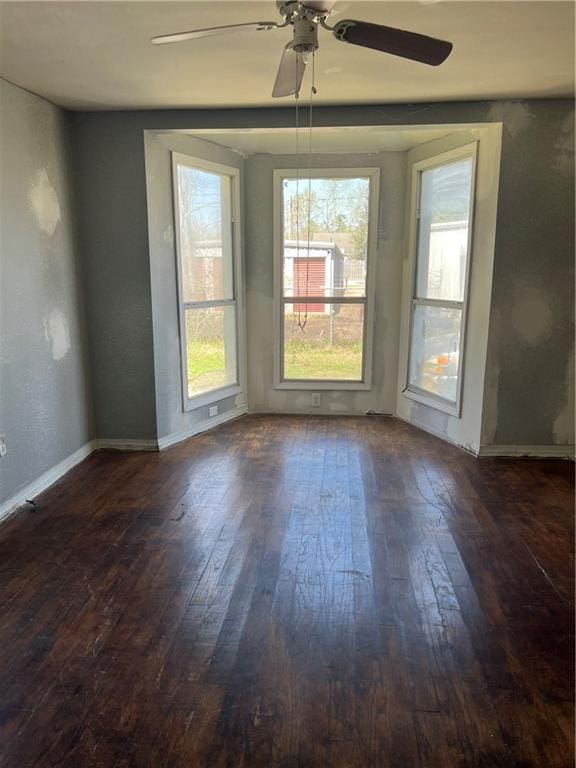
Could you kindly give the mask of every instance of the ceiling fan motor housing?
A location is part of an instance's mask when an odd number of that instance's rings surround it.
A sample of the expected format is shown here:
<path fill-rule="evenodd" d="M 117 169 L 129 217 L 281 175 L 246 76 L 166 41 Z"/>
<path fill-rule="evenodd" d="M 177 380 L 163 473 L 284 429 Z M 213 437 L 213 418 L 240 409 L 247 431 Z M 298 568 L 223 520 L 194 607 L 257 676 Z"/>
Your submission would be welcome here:
<path fill-rule="evenodd" d="M 318 49 L 318 24 L 306 17 L 298 17 L 293 20 L 294 35 L 292 48 L 299 53 L 310 53 Z"/>

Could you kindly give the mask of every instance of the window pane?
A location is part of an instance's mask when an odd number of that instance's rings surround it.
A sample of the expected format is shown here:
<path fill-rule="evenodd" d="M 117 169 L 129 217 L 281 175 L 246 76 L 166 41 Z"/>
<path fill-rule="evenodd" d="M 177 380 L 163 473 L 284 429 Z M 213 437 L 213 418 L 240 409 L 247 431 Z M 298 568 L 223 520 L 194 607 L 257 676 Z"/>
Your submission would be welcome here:
<path fill-rule="evenodd" d="M 298 179 L 283 179 L 283 262 L 284 296 L 364 296 L 366 289 L 366 273 L 369 205 L 369 178 Z"/>
<path fill-rule="evenodd" d="M 460 340 L 461 310 L 427 306 L 415 305 L 413 315 L 412 333 L 410 357 L 409 383 L 452 402 L 456 402 Z"/>
<path fill-rule="evenodd" d="M 284 378 L 291 380 L 333 380 L 360 381 L 362 377 L 362 360 L 363 338 L 364 306 L 360 304 L 335 304 L 308 305 L 308 313 L 304 304 L 285 304 L 284 309 Z"/>
<path fill-rule="evenodd" d="M 187 368 L 188 382 L 188 396 L 190 397 L 229 385 L 237 383 L 236 340 L 235 306 L 227 306 L 202 309 L 185 310 L 186 324 Z"/>
<path fill-rule="evenodd" d="M 210 301 L 233 298 L 233 266 L 231 232 L 231 182 L 229 177 L 185 166 L 177 165 L 177 176 L 179 209 L 178 214 L 184 302 Z"/>
<path fill-rule="evenodd" d="M 460 301 L 464 300 L 465 279 L 468 254 L 468 234 L 470 214 L 472 167 L 473 159 L 471 158 L 421 172 L 420 195 L 420 213 L 418 239 L 416 297 Z"/>

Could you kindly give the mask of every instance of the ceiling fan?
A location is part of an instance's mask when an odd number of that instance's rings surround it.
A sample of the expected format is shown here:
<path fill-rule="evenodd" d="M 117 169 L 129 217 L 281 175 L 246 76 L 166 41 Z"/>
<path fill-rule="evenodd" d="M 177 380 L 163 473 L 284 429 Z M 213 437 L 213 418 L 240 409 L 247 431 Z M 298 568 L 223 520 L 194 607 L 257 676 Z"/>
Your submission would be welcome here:
<path fill-rule="evenodd" d="M 416 33 L 372 23 L 355 20 L 341 20 L 332 27 L 327 24 L 326 20 L 337 0 L 279 0 L 276 4 L 279 12 L 283 19 L 283 23 L 272 21 L 258 21 L 199 29 L 153 37 L 151 43 L 158 45 L 195 39 L 248 30 L 267 31 L 292 26 L 293 39 L 285 46 L 272 93 L 272 97 L 298 96 L 305 71 L 307 54 L 312 53 L 318 49 L 318 26 L 331 31 L 337 40 L 369 48 L 434 66 L 443 63 L 452 51 L 452 43 Z"/>

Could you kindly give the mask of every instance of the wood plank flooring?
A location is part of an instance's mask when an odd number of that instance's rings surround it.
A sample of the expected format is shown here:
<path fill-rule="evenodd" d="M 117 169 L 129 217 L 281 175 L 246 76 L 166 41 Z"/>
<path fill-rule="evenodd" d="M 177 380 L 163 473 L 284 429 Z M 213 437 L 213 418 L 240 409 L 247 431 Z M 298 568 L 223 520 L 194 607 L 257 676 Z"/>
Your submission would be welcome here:
<path fill-rule="evenodd" d="M 0 528 L 0 762 L 4 768 L 568 768 L 573 765 L 573 531 L 573 464 L 550 460 L 478 460 L 396 420 L 383 417 L 248 417 L 158 454 L 98 452 Z"/>

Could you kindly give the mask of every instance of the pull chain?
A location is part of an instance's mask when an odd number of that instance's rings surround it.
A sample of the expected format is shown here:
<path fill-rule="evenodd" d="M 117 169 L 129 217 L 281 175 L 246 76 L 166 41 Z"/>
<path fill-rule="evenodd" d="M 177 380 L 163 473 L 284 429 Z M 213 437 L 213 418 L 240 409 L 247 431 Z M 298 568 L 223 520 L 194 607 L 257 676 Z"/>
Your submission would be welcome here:
<path fill-rule="evenodd" d="M 299 90 L 295 94 L 295 104 L 296 124 L 295 128 L 296 138 L 296 258 L 293 264 L 293 275 L 294 273 L 294 266 L 298 264 L 300 249 L 299 212 L 299 166 L 300 162 L 299 149 Z M 298 268 L 296 271 L 296 286 L 293 279 L 293 295 L 299 295 L 300 291 L 300 272 Z M 296 83 L 298 81 L 299 56 L 302 54 L 297 54 L 296 59 L 296 73 L 295 71 Z M 297 323 L 301 328 L 300 319 L 300 305 L 298 305 L 298 316 Z"/>
<path fill-rule="evenodd" d="M 312 54 L 312 75 L 310 92 L 309 113 L 308 157 L 308 189 L 307 212 L 307 238 L 306 261 L 306 277 L 304 317 L 302 321 L 300 310 L 301 304 L 298 305 L 298 325 L 303 332 L 308 320 L 308 310 L 310 262 L 310 247 L 311 207 L 311 180 L 312 158 L 313 99 L 313 97 L 317 92 L 315 85 L 315 51 Z M 297 196 L 298 194 L 298 174 L 297 176 Z M 299 166 L 299 157 L 297 157 L 297 163 Z M 299 239 L 298 242 L 298 248 L 297 253 L 299 253 Z M 298 122 L 298 112 L 297 114 L 297 124 Z M 297 134 L 297 143 L 298 141 L 298 132 Z"/>

